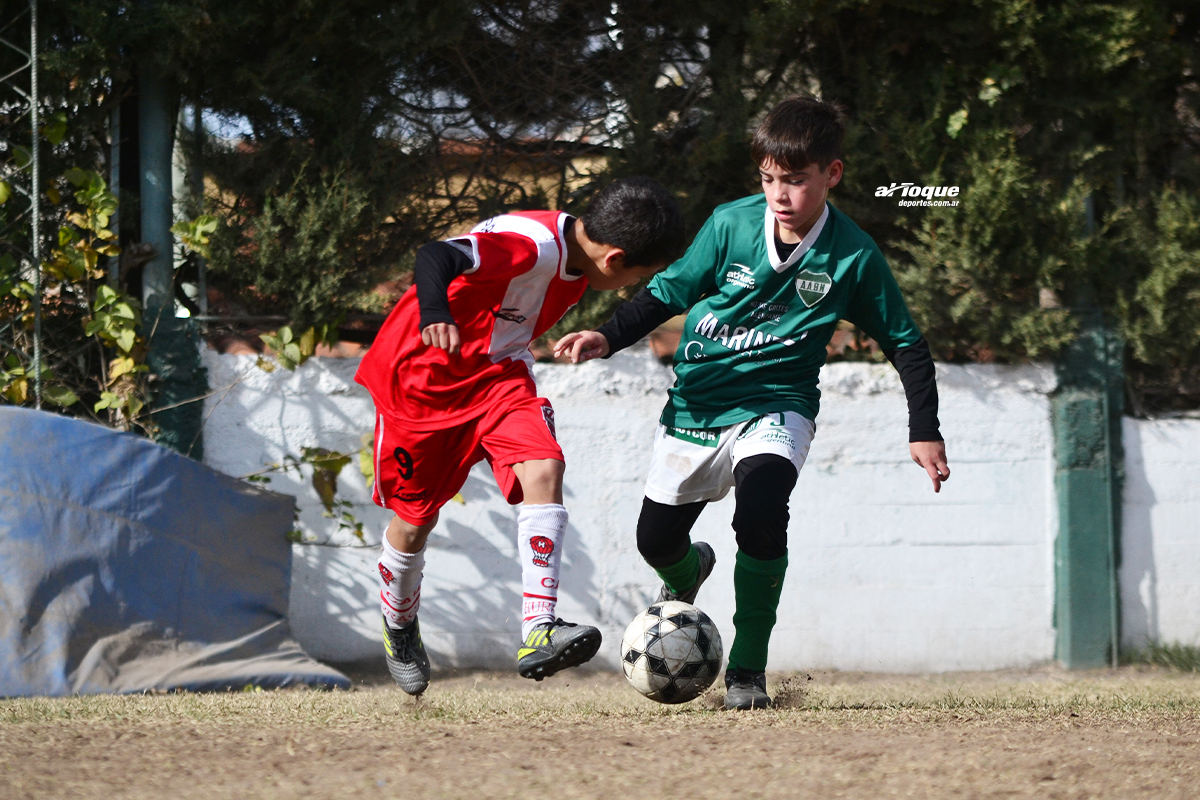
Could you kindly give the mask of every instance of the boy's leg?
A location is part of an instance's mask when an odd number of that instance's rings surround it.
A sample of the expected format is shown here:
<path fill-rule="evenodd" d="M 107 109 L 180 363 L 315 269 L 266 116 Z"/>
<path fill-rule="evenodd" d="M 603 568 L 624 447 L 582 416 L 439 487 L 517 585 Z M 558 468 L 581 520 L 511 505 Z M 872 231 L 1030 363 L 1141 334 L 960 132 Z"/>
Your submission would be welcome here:
<path fill-rule="evenodd" d="M 568 623 L 556 617 L 563 540 L 569 515 L 562 504 L 563 455 L 554 434 L 552 409 L 546 400 L 530 396 L 510 404 L 484 419 L 487 432 L 480 438 L 502 492 L 510 503 L 522 503 L 518 521 L 518 553 L 522 569 L 522 643 L 518 649 L 518 671 L 522 676 L 540 680 L 566 668 L 585 663 L 597 653 L 602 639 L 598 628 Z"/>
<path fill-rule="evenodd" d="M 518 552 L 522 568 L 523 599 L 522 608 L 522 645 L 518 649 L 518 673 L 525 677 L 541 680 L 563 669 L 579 665 L 591 659 L 599 649 L 601 638 L 599 630 L 593 627 L 568 623 L 555 616 L 560 575 L 562 547 L 568 516 L 562 502 L 562 481 L 564 462 L 554 459 L 538 459 L 513 464 L 510 469 L 519 482 L 525 498 L 518 519 Z"/>
<path fill-rule="evenodd" d="M 386 530 L 378 563 L 378 570 L 381 587 L 380 595 L 382 612 L 390 627 L 397 629 L 404 628 L 416 618 L 419 606 L 421 581 L 423 574 L 425 543 L 437 520 L 436 514 L 434 519 L 421 526 L 414 525 L 394 516 Z"/>
<path fill-rule="evenodd" d="M 472 464 L 483 458 L 474 440 L 473 421 L 446 431 L 415 431 L 402 422 L 378 416 L 375 437 L 375 481 L 372 492 L 376 503 L 396 513 L 386 529 L 376 570 L 379 581 L 385 655 L 390 674 L 407 693 L 417 695 L 426 690 L 430 677 L 430 663 L 421 639 L 418 618 L 425 543 L 436 522 L 440 507 L 462 487 Z"/>
<path fill-rule="evenodd" d="M 535 626 L 555 621 L 563 539 L 569 515 L 562 503 L 562 480 L 565 469 L 564 462 L 552 459 L 539 459 L 510 465 L 520 484 L 525 498 L 518 517 L 517 545 L 522 571 L 523 599 L 521 633 L 524 641 Z"/>
<path fill-rule="evenodd" d="M 729 669 L 765 671 L 769 639 L 774 626 L 787 565 L 787 545 L 788 501 L 797 479 L 796 469 L 789 461 L 774 455 L 758 455 L 740 462 L 735 470 L 736 490 L 736 505 L 733 523 L 739 550 L 734 570 L 736 608 L 734 616 L 735 637 L 729 653 Z"/>
<path fill-rule="evenodd" d="M 798 475 L 792 462 L 777 455 L 758 455 L 742 460 L 735 469 L 736 505 L 733 524 L 739 548 L 734 569 L 735 607 L 734 618 L 735 636 L 730 648 L 726 676 L 726 709 L 748 709 L 771 706 L 772 702 L 766 691 L 765 671 L 770 637 L 775 624 L 787 565 L 787 546 L 788 499 Z"/>
<path fill-rule="evenodd" d="M 766 692 L 765 675 L 770 637 L 775 624 L 787 566 L 787 530 L 789 519 L 789 498 L 807 454 L 814 429 L 810 421 L 790 415 L 772 415 L 750 423 L 739 439 L 735 452 L 734 480 L 736 504 L 733 522 L 738 548 L 734 571 L 735 597 L 735 637 L 729 651 L 726 683 L 729 690 L 725 702 L 726 708 L 753 708 L 771 705 L 771 701 Z"/>
<path fill-rule="evenodd" d="M 383 633 L 386 663 L 394 680 L 409 695 L 419 695 L 427 688 L 431 673 L 429 659 L 421 640 L 418 617 L 424 561 L 425 541 L 438 519 L 434 519 L 418 527 L 395 516 L 386 530 L 377 567 L 380 584 L 380 601 L 384 620 Z"/>
<path fill-rule="evenodd" d="M 648 565 L 652 567 L 664 583 L 658 597 L 658 602 L 677 600 L 690 603 L 694 601 L 700 586 L 711 572 L 715 562 L 715 555 L 709 545 L 703 542 L 692 544 L 689 532 L 708 501 L 700 501 L 679 505 L 664 504 L 645 497 L 637 526 L 637 541 L 639 552 Z"/>

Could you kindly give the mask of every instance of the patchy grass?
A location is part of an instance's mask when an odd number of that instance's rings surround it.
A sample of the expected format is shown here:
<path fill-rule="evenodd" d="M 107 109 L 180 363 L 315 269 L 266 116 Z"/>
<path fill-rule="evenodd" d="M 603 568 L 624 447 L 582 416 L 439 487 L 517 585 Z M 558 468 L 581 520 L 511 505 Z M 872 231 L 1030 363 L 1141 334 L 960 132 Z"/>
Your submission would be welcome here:
<path fill-rule="evenodd" d="M 396 797 L 610 798 L 616 795 L 775 798 L 883 797 L 1144 796 L 1191 800 L 1200 781 L 1200 675 L 1144 666 L 1078 674 L 1047 668 L 979 674 L 908 676 L 821 672 L 769 676 L 778 709 L 742 713 L 722 711 L 719 686 L 689 705 L 665 706 L 643 699 L 612 673 L 572 673 L 537 684 L 508 673 L 440 674 L 420 701 L 391 686 L 363 686 L 351 692 L 303 691 L 8 699 L 0 702 L 0 797 L 36 800 L 67 797 L 103 800 L 238 800 L 304 798 L 392 800 Z"/>
<path fill-rule="evenodd" d="M 271 724 L 317 726 L 483 722 L 513 720 L 542 723 L 614 720 L 646 725 L 674 719 L 724 716 L 720 682 L 693 703 L 674 706 L 653 703 L 636 694 L 617 675 L 584 672 L 572 679 L 535 684 L 506 674 L 476 673 L 435 679 L 428 693 L 416 700 L 389 686 L 364 687 L 345 693 L 301 689 L 213 694 L 96 695 L 59 698 L 18 698 L 0 701 L 0 725 L 97 722 L 110 724 L 179 721 L 222 724 Z M 885 718 L 900 711 L 935 717 L 965 712 L 1002 716 L 1006 714 L 1049 716 L 1080 712 L 1125 714 L 1146 712 L 1200 714 L 1200 680 L 1172 671 L 1128 668 L 1071 673 L 1054 669 L 917 676 L 823 672 L 772 675 L 769 688 L 779 707 L 762 715 L 783 718 L 800 712 L 809 719 L 855 712 L 862 718 Z"/>
<path fill-rule="evenodd" d="M 1121 657 L 1122 664 L 1142 664 L 1162 667 L 1185 672 L 1200 672 L 1200 646 L 1176 643 L 1168 644 L 1153 643 L 1146 647 L 1122 652 Z"/>

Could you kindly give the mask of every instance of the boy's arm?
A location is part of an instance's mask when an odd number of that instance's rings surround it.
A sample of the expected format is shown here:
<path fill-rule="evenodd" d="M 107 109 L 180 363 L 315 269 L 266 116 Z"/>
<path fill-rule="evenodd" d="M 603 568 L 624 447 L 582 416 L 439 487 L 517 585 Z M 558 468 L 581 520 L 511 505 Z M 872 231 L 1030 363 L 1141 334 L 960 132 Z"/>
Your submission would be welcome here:
<path fill-rule="evenodd" d="M 448 288 L 453 279 L 474 267 L 473 258 L 457 246 L 446 242 L 433 242 L 422 246 L 417 251 L 414 268 L 414 278 L 420 314 L 421 340 L 428 346 L 438 347 L 454 354 L 459 351 L 461 341 L 455 321 L 451 313 L 448 300 Z"/>
<path fill-rule="evenodd" d="M 926 340 L 922 337 L 915 343 L 908 346 L 884 350 L 884 354 L 897 370 L 904 388 L 909 409 L 910 453 L 914 461 L 924 468 L 931 479 L 935 492 L 939 492 L 941 483 L 949 478 L 950 473 L 937 415 L 938 407 L 938 398 L 934 363 Z"/>
<path fill-rule="evenodd" d="M 916 343 L 907 346 L 883 350 L 884 354 L 896 369 L 903 384 L 908 404 L 909 414 L 910 442 L 941 441 L 940 426 L 937 414 L 939 405 L 934 362 L 927 342 L 922 336 Z"/>
<path fill-rule="evenodd" d="M 934 363 L 926 341 L 917 329 L 898 286 L 881 253 L 873 248 L 861 264 L 855 291 L 848 308 L 847 319 L 878 342 L 899 373 L 909 405 L 910 453 L 913 460 L 926 470 L 933 484 L 934 491 L 939 492 L 943 481 L 948 480 L 950 473 L 937 417 L 938 403 Z"/>
<path fill-rule="evenodd" d="M 676 314 L 644 287 L 634 298 L 618 307 L 608 321 L 595 330 L 568 334 L 557 342 L 554 351 L 556 356 L 568 356 L 573 364 L 596 358 L 607 358 L 614 353 L 635 343 Z"/>

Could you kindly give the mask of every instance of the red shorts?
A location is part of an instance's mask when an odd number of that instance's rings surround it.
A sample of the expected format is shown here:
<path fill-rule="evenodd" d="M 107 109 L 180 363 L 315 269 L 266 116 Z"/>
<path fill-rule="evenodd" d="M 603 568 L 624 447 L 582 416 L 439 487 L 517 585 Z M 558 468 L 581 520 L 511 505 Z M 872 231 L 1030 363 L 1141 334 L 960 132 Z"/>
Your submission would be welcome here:
<path fill-rule="evenodd" d="M 502 493 L 510 504 L 522 503 L 523 491 L 510 466 L 526 461 L 545 459 L 565 460 L 555 437 L 553 411 L 550 402 L 544 398 L 525 395 L 493 406 L 481 416 L 440 430 L 413 431 L 402 420 L 378 414 L 375 434 L 373 499 L 375 503 L 391 510 L 404 521 L 414 525 L 423 525 L 432 520 L 440 508 L 461 490 L 473 465 L 485 459 L 489 462 Z"/>

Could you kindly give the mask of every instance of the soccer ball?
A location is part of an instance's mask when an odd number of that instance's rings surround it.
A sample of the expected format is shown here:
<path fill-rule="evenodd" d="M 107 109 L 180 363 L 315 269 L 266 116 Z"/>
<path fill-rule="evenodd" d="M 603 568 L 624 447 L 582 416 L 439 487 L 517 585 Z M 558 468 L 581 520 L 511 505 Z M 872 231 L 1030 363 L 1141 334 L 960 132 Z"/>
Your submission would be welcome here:
<path fill-rule="evenodd" d="M 635 617 L 624 633 L 621 649 L 623 671 L 632 686 L 643 695 L 658 702 L 673 704 L 686 702 L 700 695 L 714 682 L 720 670 L 723 652 L 720 635 L 715 625 L 705 613 L 693 605 L 676 600 L 653 604 Z"/>

